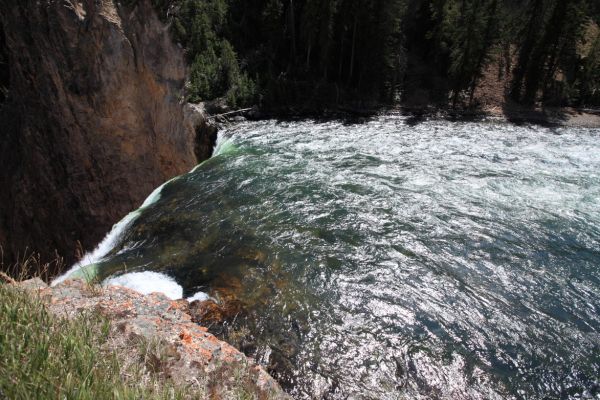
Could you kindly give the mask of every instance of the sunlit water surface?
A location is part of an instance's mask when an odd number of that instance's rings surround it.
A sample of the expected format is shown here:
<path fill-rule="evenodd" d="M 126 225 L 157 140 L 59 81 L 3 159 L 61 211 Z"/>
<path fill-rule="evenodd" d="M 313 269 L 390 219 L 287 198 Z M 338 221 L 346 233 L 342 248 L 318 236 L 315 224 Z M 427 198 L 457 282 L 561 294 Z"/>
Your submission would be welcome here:
<path fill-rule="evenodd" d="M 216 156 L 162 188 L 159 199 L 142 210 L 98 268 L 103 278 L 127 272 L 149 270 L 167 273 L 183 287 L 185 297 L 204 290 L 219 301 L 241 301 L 244 311 L 233 320 L 210 329 L 228 338 L 269 369 L 295 398 L 360 399 L 437 398 L 451 399 L 540 398 L 600 398 L 600 130 L 517 126 L 496 122 L 471 123 L 427 121 L 412 126 L 402 117 L 388 115 L 363 124 L 270 121 L 244 123 L 221 133 Z"/>

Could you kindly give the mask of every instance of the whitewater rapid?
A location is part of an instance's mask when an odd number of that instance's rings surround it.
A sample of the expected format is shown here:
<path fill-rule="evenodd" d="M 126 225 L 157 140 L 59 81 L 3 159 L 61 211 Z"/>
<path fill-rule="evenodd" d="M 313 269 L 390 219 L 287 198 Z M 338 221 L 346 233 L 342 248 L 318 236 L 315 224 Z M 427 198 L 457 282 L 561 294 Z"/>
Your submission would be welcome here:
<path fill-rule="evenodd" d="M 152 191 L 139 208 L 131 212 L 115 224 L 93 251 L 87 253 L 66 272 L 52 281 L 51 286 L 55 286 L 68 279 L 80 278 L 92 282 L 97 276 L 97 264 L 111 252 L 119 242 L 123 234 L 142 213 L 146 209 L 160 200 L 162 189 L 183 176 L 177 176 L 164 183 Z M 147 271 L 143 272 L 127 273 L 120 276 L 109 278 L 101 282 L 105 286 L 118 285 L 126 287 L 144 294 L 159 292 L 172 299 L 181 299 L 183 295 L 183 288 L 171 277 L 166 274 Z M 217 137 L 212 157 L 214 157 L 231 150 L 230 133 L 226 134 L 220 132 Z M 188 298 L 189 301 L 202 300 L 209 298 L 205 292 L 198 292 Z M 188 173 L 194 173 L 204 163 L 200 163 Z"/>
<path fill-rule="evenodd" d="M 232 137 L 221 136 L 214 157 L 162 189 L 158 200 L 129 222 L 110 251 L 92 266 L 100 279 L 122 284 L 169 279 L 160 290 L 173 296 L 205 298 L 206 293 L 244 311 L 231 320 L 211 326 L 211 332 L 232 343 L 266 367 L 296 399 L 501 399 L 591 399 L 600 397 L 600 205 L 600 129 L 514 125 L 497 121 L 453 122 L 442 120 L 416 121 L 399 116 L 382 116 L 360 124 L 331 121 L 263 121 L 238 124 Z"/>

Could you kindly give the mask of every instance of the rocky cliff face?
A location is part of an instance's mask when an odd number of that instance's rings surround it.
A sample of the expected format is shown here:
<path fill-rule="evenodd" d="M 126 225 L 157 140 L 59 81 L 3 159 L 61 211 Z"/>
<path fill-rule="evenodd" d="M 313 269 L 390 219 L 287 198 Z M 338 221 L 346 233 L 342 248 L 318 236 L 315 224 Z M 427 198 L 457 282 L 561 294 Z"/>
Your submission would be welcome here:
<path fill-rule="evenodd" d="M 3 247 L 5 265 L 27 248 L 41 253 L 43 259 L 51 259 L 56 251 L 70 262 L 74 260 L 78 240 L 85 251 L 93 247 L 117 220 L 138 206 L 153 189 L 169 178 L 187 171 L 211 152 L 206 148 L 212 141 L 201 136 L 214 131 L 196 127 L 203 122 L 185 123 L 182 99 L 186 68 L 182 51 L 172 43 L 167 27 L 160 22 L 148 0 L 140 0 L 135 7 L 126 7 L 113 0 L 0 0 L 0 16 L 9 58 L 10 76 L 9 98 L 1 108 L 0 173 L 0 243 Z"/>

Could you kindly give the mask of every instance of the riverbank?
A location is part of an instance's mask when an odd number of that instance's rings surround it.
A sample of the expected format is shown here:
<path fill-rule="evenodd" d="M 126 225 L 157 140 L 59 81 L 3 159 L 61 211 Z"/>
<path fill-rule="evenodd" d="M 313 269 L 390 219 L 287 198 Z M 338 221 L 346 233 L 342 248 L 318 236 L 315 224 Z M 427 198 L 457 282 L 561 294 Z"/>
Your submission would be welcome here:
<path fill-rule="evenodd" d="M 56 386 L 51 392 L 66 395 L 79 388 L 103 391 L 110 382 L 97 382 L 91 386 L 87 379 L 115 379 L 123 384 L 115 386 L 115 391 L 123 391 L 125 398 L 180 398 L 241 399 L 289 399 L 280 387 L 263 369 L 230 345 L 217 339 L 203 327 L 193 322 L 189 313 L 189 304 L 186 300 L 174 301 L 159 293 L 144 295 L 123 287 L 100 287 L 77 280 L 70 280 L 50 288 L 40 278 L 22 282 L 1 284 L 0 291 L 5 309 L 3 315 L 13 315 L 13 320 L 2 319 L 4 332 L 18 332 L 25 314 L 33 309 L 28 322 L 27 337 L 39 339 L 24 343 L 11 343 L 8 337 L 4 344 L 2 358 L 8 360 L 27 359 L 26 363 L 0 364 L 1 375 L 8 378 L 0 381 L 0 394 L 10 395 L 14 398 L 25 398 L 47 382 L 36 379 L 36 374 L 28 371 L 42 370 L 56 379 Z M 81 357 L 87 357 L 85 363 L 66 363 L 55 357 L 70 357 L 60 352 L 69 343 Z M 116 376 L 94 372 L 107 370 L 106 359 L 114 359 L 119 370 Z M 69 369 L 89 368 L 91 378 L 73 372 Z M 109 398 L 113 393 L 111 386 L 109 394 L 90 392 L 97 398 Z M 40 357 L 36 349 L 41 339 L 40 346 L 47 348 Z M 36 357 L 16 353 L 32 350 Z M 19 382 L 19 375 L 27 382 Z M 66 339 L 57 342 L 54 337 Z M 29 363 L 39 363 L 36 368 Z M 46 332 L 54 332 L 51 338 Z"/>
<path fill-rule="evenodd" d="M 399 114 L 407 116 L 409 124 L 415 124 L 428 119 L 442 119 L 454 121 L 468 120 L 479 121 L 489 119 L 495 119 L 518 125 L 529 124 L 544 126 L 558 126 L 592 128 L 600 128 L 600 109 L 581 109 L 570 107 L 524 107 L 516 104 L 504 103 L 499 103 L 480 108 L 474 109 L 442 107 L 433 105 L 423 106 L 414 106 L 401 104 L 396 106 L 372 105 L 364 107 L 351 105 L 343 106 L 334 106 L 318 109 L 299 107 L 265 108 L 254 107 L 241 110 L 232 110 L 228 108 L 221 108 L 211 117 L 219 124 L 240 122 L 241 119 L 254 120 L 266 120 L 270 119 L 285 120 L 301 120 L 306 119 L 329 120 L 340 120 L 355 123 L 363 122 L 378 115 L 389 114 Z"/>
<path fill-rule="evenodd" d="M 565 108 L 542 108 L 535 109 L 516 106 L 495 106 L 484 109 L 460 109 L 454 110 L 446 108 L 417 108 L 399 107 L 393 111 L 409 116 L 408 124 L 415 124 L 427 119 L 444 119 L 454 121 L 480 121 L 488 119 L 492 119 L 518 125 L 529 124 L 543 126 L 556 126 L 590 128 L 600 127 L 600 110 Z"/>

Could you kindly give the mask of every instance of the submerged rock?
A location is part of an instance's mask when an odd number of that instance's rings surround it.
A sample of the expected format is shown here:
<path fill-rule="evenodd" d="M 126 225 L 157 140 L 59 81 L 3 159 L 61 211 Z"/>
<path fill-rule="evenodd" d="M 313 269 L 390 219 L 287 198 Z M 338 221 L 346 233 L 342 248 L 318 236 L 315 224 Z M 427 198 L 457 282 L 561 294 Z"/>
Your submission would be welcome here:
<path fill-rule="evenodd" d="M 242 312 L 242 304 L 238 301 L 228 301 L 221 305 L 212 300 L 206 300 L 204 301 L 195 301 L 190 304 L 189 311 L 193 321 L 205 325 L 219 324 L 226 320 L 234 318 Z"/>

